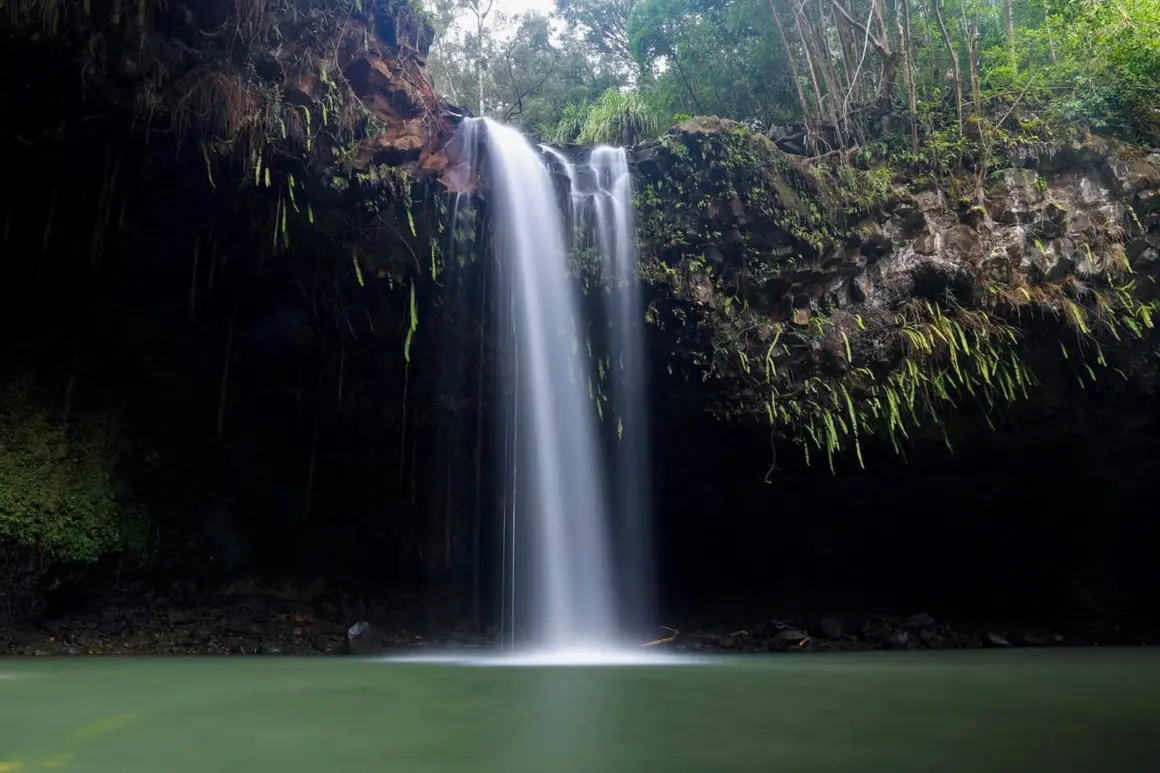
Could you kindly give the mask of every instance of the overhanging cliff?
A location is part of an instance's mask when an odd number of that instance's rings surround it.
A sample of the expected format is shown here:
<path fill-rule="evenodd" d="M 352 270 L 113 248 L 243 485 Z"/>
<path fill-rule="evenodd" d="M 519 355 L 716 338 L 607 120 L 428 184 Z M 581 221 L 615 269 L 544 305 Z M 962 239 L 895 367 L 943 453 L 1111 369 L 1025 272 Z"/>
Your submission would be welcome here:
<path fill-rule="evenodd" d="M 951 168 L 901 168 L 867 151 L 845 159 L 806 160 L 788 155 L 743 125 L 717 119 L 693 119 L 637 150 L 643 276 L 652 288 L 649 318 L 671 374 L 708 387 L 709 409 L 720 415 L 763 419 L 817 456 L 849 450 L 861 457 L 859 438 L 876 432 L 899 447 L 910 435 L 932 433 L 947 439 L 946 423 L 970 409 L 988 424 L 1009 405 L 1028 398 L 1044 380 L 1074 380 L 1080 387 L 1112 381 L 1153 389 L 1158 374 L 1153 320 L 1158 308 L 1155 278 L 1160 262 L 1160 156 L 1077 130 L 1068 136 L 995 148 L 987 165 L 969 159 Z"/>

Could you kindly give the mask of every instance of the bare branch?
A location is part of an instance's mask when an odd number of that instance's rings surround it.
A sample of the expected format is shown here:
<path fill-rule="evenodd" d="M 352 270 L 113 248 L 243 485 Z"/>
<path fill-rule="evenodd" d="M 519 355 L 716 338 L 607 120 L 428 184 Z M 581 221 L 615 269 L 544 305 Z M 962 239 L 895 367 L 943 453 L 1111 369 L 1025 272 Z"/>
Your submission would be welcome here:
<path fill-rule="evenodd" d="M 841 5 L 837 0 L 831 0 L 831 5 L 846 21 L 859 30 L 865 33 L 866 37 L 879 53 L 884 56 L 890 55 L 889 48 L 865 25 L 853 18 Z M 871 1 L 873 6 L 874 0 Z"/>

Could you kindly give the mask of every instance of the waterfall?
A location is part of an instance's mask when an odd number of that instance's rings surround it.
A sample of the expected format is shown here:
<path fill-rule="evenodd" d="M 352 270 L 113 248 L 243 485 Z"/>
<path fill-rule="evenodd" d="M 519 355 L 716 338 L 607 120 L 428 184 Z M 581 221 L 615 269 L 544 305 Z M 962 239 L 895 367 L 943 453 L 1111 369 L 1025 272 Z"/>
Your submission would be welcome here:
<path fill-rule="evenodd" d="M 540 144 L 540 149 L 551 157 L 560 167 L 568 181 L 568 221 L 568 233 L 570 237 L 574 237 L 577 223 L 577 209 L 579 189 L 576 167 L 564 154 L 548 145 Z"/>
<path fill-rule="evenodd" d="M 607 648 L 616 642 L 617 616 L 611 571 L 606 492 L 598 445 L 597 418 L 589 393 L 592 366 L 588 358 L 576 290 L 568 274 L 565 226 L 549 172 L 536 148 L 517 130 L 485 118 L 488 189 L 498 254 L 509 275 L 511 317 L 502 328 L 515 338 L 507 353 L 515 403 L 511 433 L 514 447 L 508 536 L 531 538 L 510 549 L 512 608 L 529 612 L 519 643 L 544 650 Z"/>
<path fill-rule="evenodd" d="M 644 652 L 614 649 L 628 637 L 639 642 L 651 613 L 650 508 L 643 330 L 630 170 L 626 150 L 602 146 L 591 150 L 586 163 L 575 163 L 554 147 L 533 144 L 516 130 L 488 119 L 466 119 L 457 132 L 454 167 L 445 178 L 455 194 L 451 209 L 453 228 L 467 189 L 485 191 L 495 270 L 481 274 L 494 312 L 501 433 L 495 448 L 502 458 L 500 535 L 502 551 L 500 618 L 504 641 L 541 662 L 639 662 Z M 569 273 L 573 257 L 599 273 L 598 293 L 581 295 L 581 283 Z"/>
<path fill-rule="evenodd" d="M 622 624 L 630 631 L 646 625 L 651 615 L 650 518 L 651 499 L 647 466 L 648 444 L 645 387 L 647 357 L 643 337 L 644 316 L 640 293 L 631 177 L 626 149 L 601 146 L 592 150 L 589 162 L 594 178 L 593 211 L 594 227 L 609 290 L 606 311 L 611 329 L 612 399 L 617 425 L 617 444 L 612 467 L 614 480 L 612 505 Z"/>

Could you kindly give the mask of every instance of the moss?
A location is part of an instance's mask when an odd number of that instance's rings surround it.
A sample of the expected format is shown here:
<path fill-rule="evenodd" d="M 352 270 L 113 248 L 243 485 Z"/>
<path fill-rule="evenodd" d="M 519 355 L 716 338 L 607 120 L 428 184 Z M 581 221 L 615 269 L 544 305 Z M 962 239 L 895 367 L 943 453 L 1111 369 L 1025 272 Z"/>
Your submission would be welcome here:
<path fill-rule="evenodd" d="M 849 452 L 861 459 L 861 440 L 872 434 L 885 437 L 900 454 L 912 438 L 933 435 L 950 444 L 944 429 L 963 410 L 992 426 L 1006 407 L 1025 399 L 1039 382 L 1025 360 L 1031 326 L 1030 309 L 1069 328 L 1073 339 L 1061 345 L 1083 386 L 1112 371 L 1110 349 L 1128 341 L 1147 341 L 1160 306 L 1132 282 L 1122 248 L 1107 246 L 1089 262 L 1109 268 L 1094 285 L 1071 280 L 1017 286 L 983 285 L 954 300 L 912 301 L 890 312 L 869 309 L 827 293 L 847 282 L 843 260 L 866 260 L 865 245 L 883 238 L 877 223 L 905 198 L 897 166 L 885 159 L 858 159 L 857 164 L 808 166 L 781 153 L 766 139 L 719 119 L 699 119 L 675 128 L 655 146 L 655 166 L 638 196 L 642 233 L 642 276 L 653 288 L 648 320 L 662 330 L 680 375 L 705 384 L 711 411 L 721 417 L 763 418 L 815 459 Z M 986 214 L 975 198 L 978 178 L 950 165 L 946 172 L 926 172 L 927 185 L 944 190 L 962 213 Z M 1018 271 L 992 272 L 968 265 L 985 282 L 990 277 L 1019 277 Z M 733 242 L 722 245 L 721 232 L 735 227 Z M 1024 185 L 1042 180 L 1034 173 L 1020 175 Z"/>
<path fill-rule="evenodd" d="M 0 541 L 35 551 L 48 561 L 93 562 L 107 553 L 144 547 L 147 530 L 140 510 L 128 501 L 118 485 L 117 465 L 125 447 L 124 440 L 102 422 L 76 419 L 67 425 L 35 402 L 23 385 L 9 384 L 3 389 L 0 404 Z"/>
<path fill-rule="evenodd" d="M 649 195 L 638 199 L 643 206 L 639 217 L 645 229 L 663 244 L 679 243 L 678 233 L 697 223 L 696 210 L 719 210 L 735 200 L 742 211 L 774 222 L 796 242 L 799 253 L 821 254 L 842 236 L 839 198 L 830 184 L 817 178 L 809 167 L 784 155 L 768 138 L 751 132 L 741 124 L 716 118 L 697 118 L 673 128 L 656 145 L 665 174 L 651 184 Z"/>

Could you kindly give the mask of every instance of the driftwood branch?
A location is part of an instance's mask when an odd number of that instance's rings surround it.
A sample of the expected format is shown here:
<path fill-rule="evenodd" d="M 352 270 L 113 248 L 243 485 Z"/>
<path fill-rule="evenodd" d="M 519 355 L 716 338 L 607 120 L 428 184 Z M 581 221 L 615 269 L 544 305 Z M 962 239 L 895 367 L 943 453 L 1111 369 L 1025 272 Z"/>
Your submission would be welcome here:
<path fill-rule="evenodd" d="M 660 626 L 661 629 L 669 633 L 668 636 L 649 641 L 639 645 L 642 647 L 649 647 L 658 646 L 670 643 L 676 640 L 679 635 L 679 631 L 675 629 L 665 626 Z"/>

